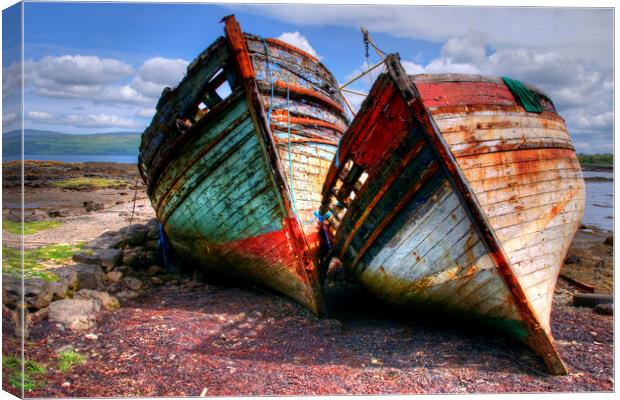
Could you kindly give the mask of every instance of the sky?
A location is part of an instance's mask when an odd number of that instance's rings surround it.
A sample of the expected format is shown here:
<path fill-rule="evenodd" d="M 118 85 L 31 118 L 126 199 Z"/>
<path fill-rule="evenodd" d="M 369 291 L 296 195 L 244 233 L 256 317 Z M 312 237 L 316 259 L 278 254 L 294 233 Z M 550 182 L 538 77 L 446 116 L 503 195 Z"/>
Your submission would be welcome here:
<path fill-rule="evenodd" d="M 266 37 L 280 38 L 313 54 L 343 83 L 367 67 L 360 26 L 367 28 L 376 44 L 385 52 L 399 52 L 405 69 L 411 74 L 449 72 L 507 76 L 536 85 L 548 94 L 565 121 L 579 153 L 613 152 L 613 10 L 609 8 L 530 8 L 468 7 L 281 5 L 92 3 L 58 3 L 26 2 L 24 6 L 24 76 L 25 80 L 24 127 L 71 133 L 91 133 L 121 131 L 141 132 L 150 122 L 163 87 L 176 85 L 182 78 L 189 62 L 224 32 L 221 17 L 234 13 L 244 31 Z M 15 13 L 8 9 L 3 12 L 3 132 L 18 128 L 16 95 L 20 80 L 19 51 L 15 51 L 13 30 L 20 30 L 9 18 Z M 377 72 L 351 85 L 355 90 L 368 91 Z M 356 108 L 363 100 L 362 96 L 346 95 Z M 371 65 L 380 60 L 372 51 L 369 60 Z"/>

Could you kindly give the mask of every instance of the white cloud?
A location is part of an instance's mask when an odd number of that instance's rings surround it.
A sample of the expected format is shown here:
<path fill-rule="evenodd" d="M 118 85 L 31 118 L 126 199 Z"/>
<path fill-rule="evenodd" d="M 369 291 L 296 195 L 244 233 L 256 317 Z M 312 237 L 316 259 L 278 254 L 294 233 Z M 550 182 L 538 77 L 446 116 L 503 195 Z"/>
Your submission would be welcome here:
<path fill-rule="evenodd" d="M 10 113 L 6 114 L 3 114 L 2 117 L 2 123 L 5 124 L 9 124 L 14 122 L 17 121 L 17 114 L 15 113 Z"/>
<path fill-rule="evenodd" d="M 21 88 L 21 63 L 13 63 L 7 67 L 3 67 L 2 76 L 2 98 L 4 102 L 11 97 L 18 95 Z M 11 98 L 10 102 L 11 101 L 20 101 L 19 98 Z"/>
<path fill-rule="evenodd" d="M 144 62 L 140 68 L 139 72 L 139 76 L 142 80 L 170 86 L 176 85 L 182 78 L 187 68 L 188 62 L 182 59 L 168 59 L 159 57 L 155 57 Z"/>
<path fill-rule="evenodd" d="M 157 57 L 145 61 L 136 72 L 134 68 L 127 64 L 115 59 L 100 58 L 96 56 L 70 55 L 55 57 L 45 57 L 38 61 L 27 61 L 25 65 L 27 89 L 40 96 L 69 99 L 80 99 L 89 100 L 95 103 L 122 104 L 145 104 L 155 103 L 165 86 L 174 86 L 181 80 L 188 62 L 180 59 L 168 59 Z M 129 83 L 123 84 L 122 81 L 130 79 Z"/>
<path fill-rule="evenodd" d="M 31 79 L 39 80 L 39 84 L 47 84 L 77 86 L 90 86 L 112 82 L 132 74 L 133 68 L 129 65 L 116 59 L 102 58 L 96 56 L 82 55 L 64 55 L 56 57 L 50 56 L 45 57 L 38 62 L 29 65 L 30 69 L 28 72 Z"/>
<path fill-rule="evenodd" d="M 471 31 L 464 36 L 448 39 L 441 48 L 440 56 L 423 65 L 406 59 L 401 61 L 406 72 L 410 74 L 435 73 L 464 73 L 497 76 L 509 76 L 537 86 L 543 90 L 553 101 L 559 113 L 566 121 L 568 129 L 579 151 L 606 151 L 613 135 L 613 76 L 611 71 L 606 71 L 593 63 L 588 63 L 574 55 L 567 54 L 559 50 L 549 50 L 543 51 L 520 47 L 502 48 L 489 55 L 485 54 L 487 46 L 481 34 Z M 369 80 L 359 80 L 360 90 L 368 91 L 370 87 Z M 356 100 L 356 104 L 362 104 L 356 96 L 351 96 L 351 100 Z M 352 77 L 362 69 L 358 68 L 348 76 Z"/>
<path fill-rule="evenodd" d="M 346 6 L 306 5 L 297 4 L 293 5 L 279 4 L 275 5 L 248 5 L 240 8 L 246 11 L 300 25 L 326 26 L 330 25 L 345 26 L 357 29 L 362 25 L 372 33 L 385 33 L 396 37 L 428 40 L 435 42 L 443 42 L 452 38 L 459 38 L 474 27 L 492 47 L 510 47 L 527 45 L 530 49 L 543 50 L 555 49 L 587 60 L 594 60 L 611 65 L 613 40 L 613 12 L 611 8 L 566 8 L 552 7 L 544 8 L 522 7 L 461 7 L 345 5 Z"/>
<path fill-rule="evenodd" d="M 126 118 L 115 115 L 103 114 L 80 114 L 58 115 L 47 112 L 39 111 L 30 111 L 26 113 L 27 120 L 36 123 L 42 123 L 54 125 L 63 125 L 77 127 L 99 128 L 103 127 L 124 128 L 135 128 L 139 126 L 137 122 L 129 118 Z"/>
<path fill-rule="evenodd" d="M 422 74 L 426 72 L 425 67 L 412 61 L 405 60 L 401 60 L 401 63 L 406 72 L 411 75 Z"/>
<path fill-rule="evenodd" d="M 297 31 L 293 32 L 285 32 L 276 38 L 294 46 L 306 52 L 320 60 L 322 58 L 310 44 L 306 37 L 301 34 Z"/>
<path fill-rule="evenodd" d="M 140 125 L 134 120 L 113 115 L 101 114 L 91 114 L 87 115 L 69 115 L 64 118 L 66 123 L 77 127 L 110 127 L 131 128 L 135 128 Z"/>
<path fill-rule="evenodd" d="M 449 38 L 442 47 L 441 52 L 442 57 L 452 60 L 453 63 L 474 63 L 483 60 L 486 56 L 486 49 L 484 36 L 481 32 L 475 31 L 469 31 L 465 36 Z"/>
<path fill-rule="evenodd" d="M 479 74 L 483 71 L 476 65 L 465 63 L 458 63 L 454 62 L 451 58 L 439 58 L 434 60 L 425 67 L 424 68 L 424 73 L 452 73 L 475 74 Z"/>
<path fill-rule="evenodd" d="M 140 108 L 136 110 L 135 115 L 139 117 L 148 118 L 152 118 L 156 111 L 154 107 L 150 108 L 143 107 L 145 108 Z"/>
<path fill-rule="evenodd" d="M 52 120 L 53 118 L 52 114 L 48 113 L 49 112 L 35 111 L 30 111 L 26 114 L 29 119 L 36 120 Z"/>

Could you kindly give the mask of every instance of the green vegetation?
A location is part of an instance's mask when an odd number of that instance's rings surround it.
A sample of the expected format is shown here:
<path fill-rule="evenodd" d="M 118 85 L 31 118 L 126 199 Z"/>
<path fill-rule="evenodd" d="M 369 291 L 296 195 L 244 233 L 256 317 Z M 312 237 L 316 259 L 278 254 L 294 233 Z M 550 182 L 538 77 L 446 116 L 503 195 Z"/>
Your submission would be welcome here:
<path fill-rule="evenodd" d="M 24 222 L 24 234 L 27 235 L 33 234 L 41 231 L 55 228 L 62 224 L 58 221 L 49 220 L 51 221 L 42 221 Z M 2 229 L 13 234 L 21 235 L 21 223 L 4 219 L 2 222 Z"/>
<path fill-rule="evenodd" d="M 64 373 L 68 372 L 70 368 L 74 365 L 79 365 L 83 364 L 86 360 L 85 356 L 73 350 L 65 350 L 58 353 L 58 359 L 59 363 L 58 366 L 59 370 Z"/>
<path fill-rule="evenodd" d="M 96 189 L 114 187 L 112 188 L 125 187 L 130 184 L 124 180 L 106 178 L 84 177 L 79 177 L 51 182 L 51 186 L 69 189 Z"/>
<path fill-rule="evenodd" d="M 22 360 L 12 356 L 8 356 L 3 358 L 2 365 L 8 376 L 8 383 L 18 389 L 28 391 L 45 385 L 45 381 L 38 378 L 46 372 L 45 367 L 33 360 L 25 360 L 23 375 L 22 374 Z M 23 387 L 22 384 L 22 376 L 23 378 Z"/>
<path fill-rule="evenodd" d="M 125 132 L 94 134 L 66 134 L 57 132 L 28 129 L 24 130 L 24 147 L 29 155 L 64 155 L 69 154 L 92 155 L 123 155 L 132 156 L 138 153 L 140 133 L 134 132 Z M 19 155 L 21 150 L 19 130 L 3 134 L 3 155 Z"/>
<path fill-rule="evenodd" d="M 590 167 L 609 168 L 613 168 L 613 154 L 609 153 L 602 154 L 578 154 L 578 158 L 580 163 L 582 167 Z"/>
<path fill-rule="evenodd" d="M 83 243 L 74 245 L 68 244 L 59 244 L 44 246 L 37 249 L 24 251 L 24 279 L 36 277 L 49 281 L 54 281 L 58 279 L 57 275 L 45 270 L 41 263 L 45 261 L 63 261 L 69 258 L 83 247 Z M 20 276 L 21 272 L 21 250 L 2 246 L 3 273 L 15 276 Z"/>

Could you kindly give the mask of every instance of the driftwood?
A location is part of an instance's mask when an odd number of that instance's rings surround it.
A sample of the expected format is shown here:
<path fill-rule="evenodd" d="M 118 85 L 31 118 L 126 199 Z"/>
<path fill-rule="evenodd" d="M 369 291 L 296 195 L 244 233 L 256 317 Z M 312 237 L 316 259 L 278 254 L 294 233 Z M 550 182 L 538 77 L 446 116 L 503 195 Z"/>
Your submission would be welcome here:
<path fill-rule="evenodd" d="M 590 307 L 592 308 L 598 305 L 598 304 L 613 303 L 613 295 L 604 294 L 588 293 L 576 293 L 573 297 L 573 305 L 576 306 Z"/>
<path fill-rule="evenodd" d="M 594 293 L 595 289 L 595 287 L 594 286 L 577 280 L 573 278 L 562 273 L 560 273 L 560 277 L 578 288 L 588 293 Z"/>

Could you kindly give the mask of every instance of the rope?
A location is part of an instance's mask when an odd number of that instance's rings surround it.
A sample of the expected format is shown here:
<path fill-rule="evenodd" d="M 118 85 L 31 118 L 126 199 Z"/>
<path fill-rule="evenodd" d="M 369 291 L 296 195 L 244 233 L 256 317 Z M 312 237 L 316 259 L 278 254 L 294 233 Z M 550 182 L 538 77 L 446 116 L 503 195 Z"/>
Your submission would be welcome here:
<path fill-rule="evenodd" d="M 363 39 L 365 48 L 366 68 L 369 68 L 370 66 L 369 46 L 369 38 L 368 31 L 363 31 Z M 369 72 L 370 81 L 372 82 L 372 74 Z"/>
<path fill-rule="evenodd" d="M 301 220 L 299 216 L 296 204 L 296 200 L 293 177 L 293 166 L 291 146 L 291 133 L 290 110 L 290 93 L 288 80 L 282 72 L 277 63 L 273 63 L 277 71 L 286 84 L 286 97 L 287 119 L 287 137 L 288 147 L 289 169 L 290 186 L 292 201 L 293 211 L 297 219 Z M 267 75 L 270 85 L 271 92 L 269 109 L 268 114 L 268 119 L 270 125 L 271 123 L 271 117 L 274 93 L 274 80 L 271 79 L 270 62 L 271 55 L 265 40 L 263 38 L 262 40 L 266 55 L 266 65 Z"/>
<path fill-rule="evenodd" d="M 135 188 L 132 211 L 129 223 L 130 226 L 132 223 L 135 211 L 135 207 L 137 194 L 138 190 L 138 177 L 136 177 Z"/>
<path fill-rule="evenodd" d="M 328 249 L 331 249 L 332 247 L 324 222 L 327 219 L 332 215 L 331 211 L 328 210 L 326 214 L 321 214 L 319 210 L 312 212 L 316 219 L 318 219 L 321 224 L 321 227 L 327 243 Z"/>
<path fill-rule="evenodd" d="M 170 246 L 168 241 L 162 224 L 160 222 L 159 227 L 159 237 L 157 245 L 159 251 L 162 257 L 163 265 L 167 267 L 169 260 L 169 256 Z"/>

